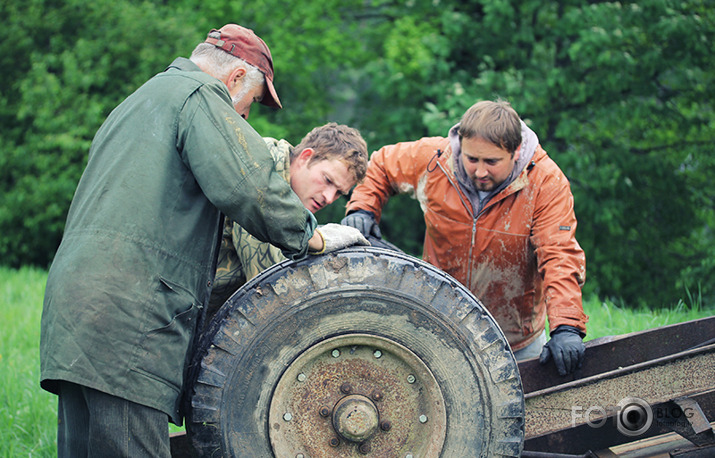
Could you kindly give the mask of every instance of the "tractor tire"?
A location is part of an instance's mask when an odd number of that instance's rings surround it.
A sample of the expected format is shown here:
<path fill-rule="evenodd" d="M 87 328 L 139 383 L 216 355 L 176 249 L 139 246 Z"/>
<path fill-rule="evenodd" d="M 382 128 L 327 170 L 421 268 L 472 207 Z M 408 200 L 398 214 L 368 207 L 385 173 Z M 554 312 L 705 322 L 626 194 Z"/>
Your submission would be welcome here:
<path fill-rule="evenodd" d="M 445 273 L 420 260 L 398 252 L 370 247 L 356 247 L 296 262 L 288 261 L 273 266 L 243 286 L 222 306 L 197 344 L 189 382 L 186 432 L 197 456 L 215 457 L 473 457 L 519 456 L 523 448 L 525 404 L 517 364 L 500 328 L 478 300 L 467 289 Z"/>
<path fill-rule="evenodd" d="M 370 234 L 367 238 L 370 243 L 372 247 L 380 248 L 388 250 L 395 251 L 402 253 L 404 253 L 400 248 L 388 241 L 384 239 L 376 237 Z"/>

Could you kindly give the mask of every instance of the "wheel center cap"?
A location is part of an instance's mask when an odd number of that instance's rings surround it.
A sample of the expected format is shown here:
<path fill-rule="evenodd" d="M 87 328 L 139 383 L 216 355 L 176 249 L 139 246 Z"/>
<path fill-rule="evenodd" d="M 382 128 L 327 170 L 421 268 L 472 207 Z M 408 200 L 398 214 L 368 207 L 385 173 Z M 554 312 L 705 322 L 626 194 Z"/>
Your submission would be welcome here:
<path fill-rule="evenodd" d="M 350 395 L 341 399 L 335 406 L 333 413 L 332 420 L 334 428 L 341 436 L 347 440 L 355 442 L 361 442 L 367 440 L 376 432 L 379 422 L 379 416 L 377 408 L 369 398 L 361 395 Z"/>

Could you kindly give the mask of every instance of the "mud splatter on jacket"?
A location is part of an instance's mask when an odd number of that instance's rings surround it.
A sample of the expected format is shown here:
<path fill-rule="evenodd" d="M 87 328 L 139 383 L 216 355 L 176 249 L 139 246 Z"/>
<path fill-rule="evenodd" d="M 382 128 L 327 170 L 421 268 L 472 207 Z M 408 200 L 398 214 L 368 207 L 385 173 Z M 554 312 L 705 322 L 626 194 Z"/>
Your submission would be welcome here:
<path fill-rule="evenodd" d="M 585 279 L 585 256 L 575 237 L 576 223 L 573 198 L 567 178 L 541 147 L 536 147 L 531 161 L 511 183 L 491 198 L 478 215 L 459 185 L 455 173 L 452 147 L 448 138 L 433 137 L 386 146 L 372 154 L 365 180 L 353 190 L 347 211 L 362 209 L 374 212 L 378 220 L 389 197 L 398 193 L 408 193 L 418 200 L 423 211 L 426 225 L 423 259 L 448 273 L 467 287 L 484 303 L 504 332 L 513 350 L 521 349 L 531 343 L 544 330 L 547 313 L 551 329 L 564 324 L 586 331 L 587 316 L 582 311 L 581 287 Z"/>

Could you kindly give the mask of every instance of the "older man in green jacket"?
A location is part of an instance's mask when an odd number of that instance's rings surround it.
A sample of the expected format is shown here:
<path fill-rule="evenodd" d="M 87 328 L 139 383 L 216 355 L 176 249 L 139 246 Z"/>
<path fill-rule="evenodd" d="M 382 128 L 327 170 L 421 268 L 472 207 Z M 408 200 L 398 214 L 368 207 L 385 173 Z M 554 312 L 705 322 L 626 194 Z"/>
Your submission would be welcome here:
<path fill-rule="evenodd" d="M 87 167 L 80 181 L 69 212 L 65 232 L 48 276 L 41 330 L 41 387 L 59 395 L 58 456 L 169 456 L 167 415 L 173 423 L 182 424 L 179 404 L 186 364 L 197 325 L 210 295 L 224 214 L 258 238 L 279 247 L 287 258 L 302 258 L 311 250 L 336 249 L 366 240 L 331 226 L 316 230 L 316 220 L 273 167 L 273 161 L 262 139 L 245 120 L 254 101 L 281 107 L 273 85 L 272 57 L 265 43 L 250 30 L 231 24 L 210 33 L 206 41 L 195 48 L 191 60 L 179 58 L 122 102 L 99 129 L 91 146 Z"/>

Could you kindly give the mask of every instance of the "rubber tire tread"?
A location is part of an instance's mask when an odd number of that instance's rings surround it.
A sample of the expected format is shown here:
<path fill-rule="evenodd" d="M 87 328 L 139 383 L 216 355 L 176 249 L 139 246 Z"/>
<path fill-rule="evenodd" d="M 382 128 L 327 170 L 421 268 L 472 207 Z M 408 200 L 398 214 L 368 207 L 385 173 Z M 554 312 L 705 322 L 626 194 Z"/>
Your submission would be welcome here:
<path fill-rule="evenodd" d="M 524 396 L 516 362 L 501 330 L 479 300 L 449 275 L 425 262 L 400 252 L 372 247 L 355 247 L 320 256 L 312 256 L 300 261 L 286 261 L 271 267 L 239 289 L 219 310 L 200 338 L 190 368 L 186 422 L 187 435 L 198 456 L 272 456 L 267 415 L 271 397 L 283 369 L 304 350 L 329 337 L 356 332 L 369 333 L 389 338 L 409 348 L 429 366 L 443 391 L 447 412 L 447 433 L 442 456 L 519 456 L 524 448 Z M 453 368 L 445 361 L 462 361 Z"/>

